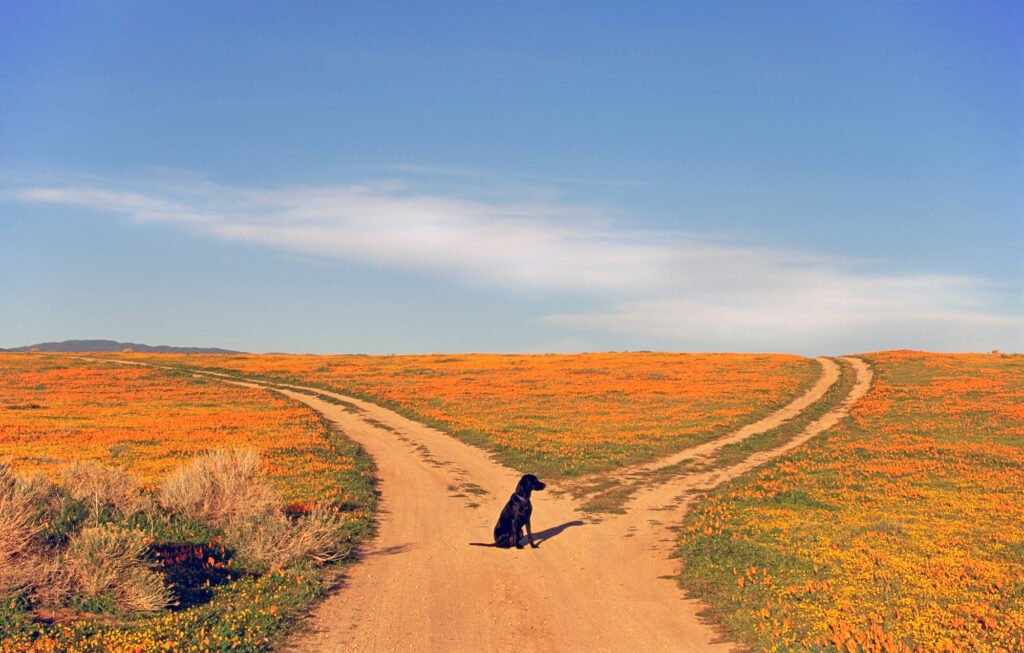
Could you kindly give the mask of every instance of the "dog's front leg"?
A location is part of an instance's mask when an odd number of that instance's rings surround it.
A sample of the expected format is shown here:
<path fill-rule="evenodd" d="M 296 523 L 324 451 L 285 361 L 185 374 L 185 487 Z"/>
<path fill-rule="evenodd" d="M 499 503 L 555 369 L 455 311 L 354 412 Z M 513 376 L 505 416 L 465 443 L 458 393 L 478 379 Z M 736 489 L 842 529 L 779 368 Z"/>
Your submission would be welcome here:
<path fill-rule="evenodd" d="M 526 531 L 528 536 L 529 543 L 532 548 L 537 548 L 539 545 L 534 542 L 530 519 L 525 522 Z"/>
<path fill-rule="evenodd" d="M 515 545 L 517 549 L 522 549 L 524 548 L 521 542 L 523 535 L 522 531 L 524 526 L 520 523 L 513 521 L 513 536 L 515 541 Z"/>

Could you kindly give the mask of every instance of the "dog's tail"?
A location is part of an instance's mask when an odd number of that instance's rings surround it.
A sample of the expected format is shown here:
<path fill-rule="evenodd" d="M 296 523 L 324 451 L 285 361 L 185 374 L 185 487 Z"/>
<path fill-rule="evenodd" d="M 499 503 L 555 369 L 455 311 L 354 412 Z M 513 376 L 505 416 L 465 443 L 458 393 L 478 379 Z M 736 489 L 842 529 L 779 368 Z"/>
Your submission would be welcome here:
<path fill-rule="evenodd" d="M 498 546 L 496 544 L 492 542 L 488 543 L 476 542 L 470 542 L 469 545 L 472 546 L 494 547 Z"/>

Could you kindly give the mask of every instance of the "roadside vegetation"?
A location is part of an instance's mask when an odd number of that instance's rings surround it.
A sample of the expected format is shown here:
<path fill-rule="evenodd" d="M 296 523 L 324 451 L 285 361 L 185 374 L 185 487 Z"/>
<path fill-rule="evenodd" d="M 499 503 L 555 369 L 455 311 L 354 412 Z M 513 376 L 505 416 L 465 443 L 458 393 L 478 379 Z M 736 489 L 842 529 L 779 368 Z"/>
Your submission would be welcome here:
<path fill-rule="evenodd" d="M 0 463 L 0 651 L 263 651 L 274 647 L 303 611 L 339 579 L 359 542 L 371 533 L 376 502 L 373 464 L 357 445 L 311 411 L 299 421 L 259 421 L 255 430 L 236 429 L 230 419 L 219 432 L 214 415 L 232 410 L 218 402 L 241 400 L 237 393 L 254 394 L 272 410 L 283 400 L 263 391 L 216 385 L 170 373 L 132 369 L 120 392 L 153 422 L 145 422 L 149 450 L 171 452 L 177 466 L 155 480 L 147 465 L 131 466 L 132 458 L 99 455 L 75 459 L 72 437 L 57 445 L 47 438 L 62 436 L 41 416 L 51 409 L 58 424 L 78 424 L 77 434 L 89 433 L 80 450 L 85 454 L 105 451 L 94 442 L 124 444 L 126 436 L 109 410 L 123 399 L 103 373 L 126 372 L 119 366 L 98 370 L 62 359 L 21 361 L 41 355 L 17 355 L 4 362 L 5 383 L 0 386 L 0 440 L 9 456 Z M 201 427 L 187 419 L 182 430 L 147 401 L 166 408 L 182 400 L 180 392 L 200 392 L 210 403 L 191 403 L 181 408 L 210 432 L 210 442 L 232 442 L 230 435 L 250 438 L 249 446 L 273 442 L 271 429 L 280 426 L 285 440 L 258 450 L 230 448 L 207 451 L 181 445 Z M 78 378 L 87 372 L 100 390 L 94 397 L 81 385 L 83 407 L 76 412 L 75 383 L 60 386 L 54 378 Z M 17 368 L 36 380 L 42 372 L 49 382 L 18 384 Z M 315 459 L 313 466 L 284 468 L 270 457 L 281 455 L 285 464 Z M 169 426 L 168 443 L 161 443 L 153 424 Z M 111 420 L 112 436 L 103 440 L 103 420 Z M 35 455 L 37 451 L 58 452 L 54 461 Z M 61 408 L 53 409 L 53 395 L 61 396 Z M 167 395 L 159 393 L 160 382 L 167 383 Z M 283 412 L 294 418 L 290 401 Z M 251 396 L 240 406 L 254 408 Z"/>
<path fill-rule="evenodd" d="M 317 387 L 372 401 L 494 452 L 506 465 L 550 477 L 574 476 L 608 470 L 658 457 L 708 440 L 767 415 L 806 391 L 820 377 L 820 367 L 814 360 L 792 355 L 700 354 L 639 352 L 568 355 L 348 356 L 244 355 L 226 356 L 156 355 L 130 354 L 121 358 L 189 368 L 198 368 L 252 378 Z"/>
<path fill-rule="evenodd" d="M 709 615 L 725 627 L 729 635 L 755 650 L 870 651 L 1024 651 L 1024 431 L 1024 356 L 948 355 L 890 351 L 863 356 L 874 368 L 875 380 L 870 392 L 853 408 L 850 417 L 806 446 L 711 493 L 686 517 L 679 542 L 682 586 L 711 605 Z"/>

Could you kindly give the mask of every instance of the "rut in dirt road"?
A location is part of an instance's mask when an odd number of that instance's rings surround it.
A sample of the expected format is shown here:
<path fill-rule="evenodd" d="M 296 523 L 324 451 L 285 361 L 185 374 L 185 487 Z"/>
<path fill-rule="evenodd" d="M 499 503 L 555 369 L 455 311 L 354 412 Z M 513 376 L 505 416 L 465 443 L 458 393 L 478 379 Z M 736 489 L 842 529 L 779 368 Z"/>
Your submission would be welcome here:
<path fill-rule="evenodd" d="M 823 357 L 814 359 L 822 368 L 821 376 L 808 390 L 788 404 L 761 419 L 741 427 L 735 431 L 696 446 L 638 465 L 622 468 L 617 474 L 629 474 L 646 472 L 673 465 L 688 459 L 708 456 L 729 444 L 736 443 L 760 433 L 776 428 L 784 422 L 797 416 L 823 397 L 840 378 L 839 366 L 833 360 Z"/>
<path fill-rule="evenodd" d="M 595 474 L 578 479 L 566 485 L 566 490 L 582 503 L 584 510 L 607 511 L 623 501 L 628 501 L 639 488 L 650 485 L 661 485 L 666 483 L 665 477 L 680 476 L 684 470 L 672 468 L 684 463 L 689 467 L 697 467 L 711 463 L 715 454 L 724 448 L 777 428 L 800 415 L 822 399 L 841 379 L 840 367 L 831 359 L 820 357 L 815 360 L 821 367 L 821 376 L 807 391 L 785 406 L 754 422 L 744 425 L 732 432 L 682 450 L 644 463 L 623 467 L 606 474 Z"/>

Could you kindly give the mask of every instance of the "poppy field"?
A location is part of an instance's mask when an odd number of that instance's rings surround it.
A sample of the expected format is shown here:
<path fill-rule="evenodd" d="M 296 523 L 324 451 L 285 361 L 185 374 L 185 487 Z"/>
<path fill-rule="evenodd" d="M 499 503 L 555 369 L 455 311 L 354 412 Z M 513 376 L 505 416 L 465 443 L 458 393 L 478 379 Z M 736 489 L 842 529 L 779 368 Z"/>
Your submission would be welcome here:
<path fill-rule="evenodd" d="M 265 389 L 240 387 L 179 372 L 44 354 L 0 354 L 0 652 L 267 650 L 275 646 L 301 613 L 337 580 L 352 547 L 371 533 L 376 500 L 374 466 L 364 452 L 310 408 Z M 230 511 L 224 515 L 210 514 L 211 506 Z"/>
<path fill-rule="evenodd" d="M 196 356 L 127 354 L 126 358 L 217 370 L 223 372 L 317 386 L 373 401 L 495 452 L 506 464 L 556 476 L 603 471 L 669 453 L 713 438 L 774 411 L 805 391 L 816 381 L 822 370 L 814 360 L 792 355 L 702 354 L 636 352 L 565 355 L 297 356 L 287 355 Z"/>
<path fill-rule="evenodd" d="M 1008 652 L 1024 650 L 1024 357 L 996 354 L 938 354 L 900 351 L 861 355 L 875 374 L 869 391 L 839 424 L 777 460 L 711 491 L 685 515 L 679 533 L 680 583 L 708 606 L 708 614 L 731 638 L 753 650 L 875 652 L 961 651 Z M 163 364 L 167 369 L 40 354 L 0 354 L 0 458 L 20 473 L 59 479 L 83 458 L 132 473 L 149 493 L 196 454 L 209 449 L 253 448 L 262 454 L 262 470 L 294 518 L 319 504 L 343 505 L 352 541 L 368 534 L 375 504 L 372 464 L 359 449 L 307 407 L 264 388 L 241 387 L 189 373 L 195 369 L 323 388 L 377 402 L 493 451 L 509 465 L 564 477 L 606 472 L 705 442 L 780 408 L 814 384 L 822 370 L 813 359 L 784 355 L 639 354 L 395 356 L 185 355 L 116 354 L 115 359 Z M 291 617 L 324 593 L 325 575 L 307 564 L 266 571 L 246 567 L 229 543 L 230 531 L 176 518 L 155 526 L 138 516 L 119 516 L 134 527 L 150 524 L 149 564 L 202 599 L 143 617 L 111 612 L 100 619 L 42 620 L 24 596 L 9 597 L 0 610 L 0 650 L 265 650 L 276 645 Z M 835 402 L 853 382 L 848 368 L 825 402 Z M 47 537 L 64 537 L 65 521 L 54 520 Z"/>
<path fill-rule="evenodd" d="M 839 426 L 758 472 L 740 478 L 712 493 L 686 518 L 679 543 L 683 586 L 710 604 L 710 613 L 734 637 L 758 651 L 1024 651 L 1024 357 L 994 354 L 950 355 L 887 351 L 863 356 L 876 373 L 873 387 Z"/>
<path fill-rule="evenodd" d="M 147 484 L 157 481 L 183 461 L 204 450 L 242 447 L 262 452 L 266 472 L 286 499 L 298 502 L 312 500 L 324 492 L 332 473 L 343 471 L 349 463 L 322 453 L 326 428 L 314 410 L 266 390 L 239 387 L 182 373 L 148 367 L 84 360 L 73 357 L 0 353 L 0 459 L 8 459 L 21 473 L 41 473 L 55 479 L 75 461 L 92 460 L 129 470 Z"/>

